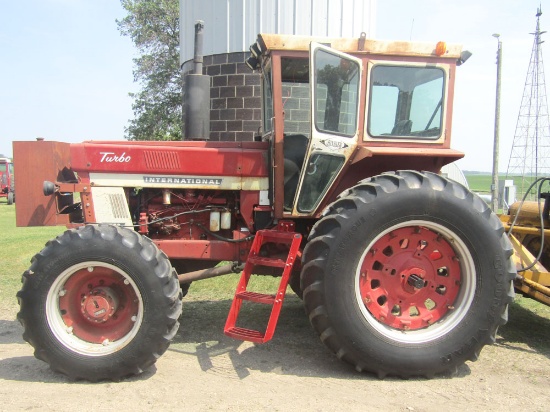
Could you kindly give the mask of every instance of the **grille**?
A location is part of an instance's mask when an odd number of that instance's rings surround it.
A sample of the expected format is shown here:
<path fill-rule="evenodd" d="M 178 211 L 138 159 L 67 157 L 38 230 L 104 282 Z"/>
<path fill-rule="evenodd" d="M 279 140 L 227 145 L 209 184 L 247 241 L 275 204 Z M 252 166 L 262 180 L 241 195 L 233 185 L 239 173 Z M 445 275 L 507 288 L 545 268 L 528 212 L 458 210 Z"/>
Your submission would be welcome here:
<path fill-rule="evenodd" d="M 126 200 L 123 194 L 108 194 L 109 203 L 110 203 L 113 216 L 116 219 L 123 219 L 127 218 L 127 213 Z"/>
<path fill-rule="evenodd" d="M 164 170 L 168 169 L 179 170 L 180 168 L 179 158 L 176 152 L 160 151 L 147 151 L 144 153 L 145 157 L 145 162 L 148 169 L 159 170 L 159 169 Z"/>

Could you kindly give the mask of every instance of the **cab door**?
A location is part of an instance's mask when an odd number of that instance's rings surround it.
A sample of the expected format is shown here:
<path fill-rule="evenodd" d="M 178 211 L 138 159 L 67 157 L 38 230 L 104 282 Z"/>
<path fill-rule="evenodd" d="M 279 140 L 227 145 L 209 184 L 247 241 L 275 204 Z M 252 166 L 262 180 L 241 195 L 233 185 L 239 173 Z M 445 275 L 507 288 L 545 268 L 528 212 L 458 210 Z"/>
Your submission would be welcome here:
<path fill-rule="evenodd" d="M 359 103 L 362 64 L 360 59 L 334 50 L 321 44 L 312 42 L 310 46 L 310 90 L 311 130 L 310 139 L 293 206 L 292 215 L 313 215 L 329 189 L 356 148 L 358 139 Z"/>

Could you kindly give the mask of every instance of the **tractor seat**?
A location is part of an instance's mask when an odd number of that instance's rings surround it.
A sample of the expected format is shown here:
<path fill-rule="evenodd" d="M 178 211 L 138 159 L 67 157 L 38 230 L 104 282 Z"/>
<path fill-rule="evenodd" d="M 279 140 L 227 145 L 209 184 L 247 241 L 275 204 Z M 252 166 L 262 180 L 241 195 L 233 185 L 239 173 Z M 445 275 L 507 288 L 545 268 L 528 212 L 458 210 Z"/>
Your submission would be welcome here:
<path fill-rule="evenodd" d="M 399 120 L 394 126 L 392 130 L 391 135 L 403 136 L 407 136 L 411 134 L 412 125 L 412 121 L 407 119 L 405 120 Z"/>

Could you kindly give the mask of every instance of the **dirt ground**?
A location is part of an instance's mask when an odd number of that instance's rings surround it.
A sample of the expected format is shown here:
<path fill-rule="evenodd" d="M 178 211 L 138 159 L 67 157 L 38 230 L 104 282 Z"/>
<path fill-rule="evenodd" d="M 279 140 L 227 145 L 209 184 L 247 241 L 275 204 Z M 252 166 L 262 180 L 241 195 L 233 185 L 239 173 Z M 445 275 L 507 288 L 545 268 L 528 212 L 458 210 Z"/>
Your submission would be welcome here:
<path fill-rule="evenodd" d="M 368 374 L 359 374 L 349 366 L 337 360 L 320 342 L 309 325 L 299 300 L 295 298 L 285 303 L 275 338 L 265 345 L 236 341 L 224 336 L 222 331 L 230 301 L 205 302 L 189 300 L 185 302 L 180 330 L 174 342 L 153 368 L 140 375 L 121 382 L 73 382 L 49 369 L 47 365 L 33 357 L 33 348 L 21 339 L 22 328 L 15 319 L 16 308 L 0 311 L 0 411 L 37 410 L 73 411 L 78 410 L 166 410 L 281 411 L 296 410 L 319 411 L 337 410 L 356 411 L 442 411 L 485 410 L 546 411 L 550 402 L 550 354 L 547 350 L 548 346 L 529 333 L 529 325 L 510 323 L 501 330 L 496 344 L 483 350 L 479 361 L 461 366 L 456 376 L 441 376 L 434 379 L 380 379 Z M 542 319 L 542 326 L 550 329 L 550 321 Z M 523 333 L 522 339 L 510 338 Z"/>

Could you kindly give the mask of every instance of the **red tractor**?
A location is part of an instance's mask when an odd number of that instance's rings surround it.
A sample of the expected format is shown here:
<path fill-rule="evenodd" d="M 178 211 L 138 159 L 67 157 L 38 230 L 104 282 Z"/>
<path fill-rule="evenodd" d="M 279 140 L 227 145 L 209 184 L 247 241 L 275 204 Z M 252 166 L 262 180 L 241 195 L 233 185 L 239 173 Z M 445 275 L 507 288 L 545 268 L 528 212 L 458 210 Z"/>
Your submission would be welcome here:
<path fill-rule="evenodd" d="M 0 157 L 0 197 L 5 197 L 7 200 L 7 204 L 10 205 L 15 202 L 14 173 L 13 164 L 10 159 L 4 157 Z"/>
<path fill-rule="evenodd" d="M 346 39 L 321 39 L 276 35 L 259 35 L 247 64 L 262 73 L 263 125 L 258 141 L 224 142 L 189 140 L 177 142 L 88 142 L 73 144 L 48 141 L 14 142 L 18 186 L 17 225 L 67 225 L 68 231 L 47 243 L 23 275 L 18 318 L 24 327 L 24 337 L 35 349 L 35 356 L 69 377 L 92 380 L 119 379 L 150 367 L 165 350 L 176 333 L 183 300 L 192 281 L 230 273 L 245 264 L 224 332 L 235 338 L 261 343 L 272 337 L 288 283 L 303 300 L 306 313 L 325 346 L 357 370 L 385 375 L 430 377 L 477 358 L 483 346 L 494 342 L 498 326 L 504 324 L 513 295 L 512 280 L 515 275 L 511 246 L 498 219 L 478 196 L 438 173 L 442 167 L 464 155 L 450 148 L 453 92 L 457 68 L 469 55 L 456 45 Z M 274 307 L 265 331 L 252 330 L 239 323 L 238 314 L 243 300 Z M 250 275 L 280 275 L 280 287 L 272 295 L 246 290 Z"/>

